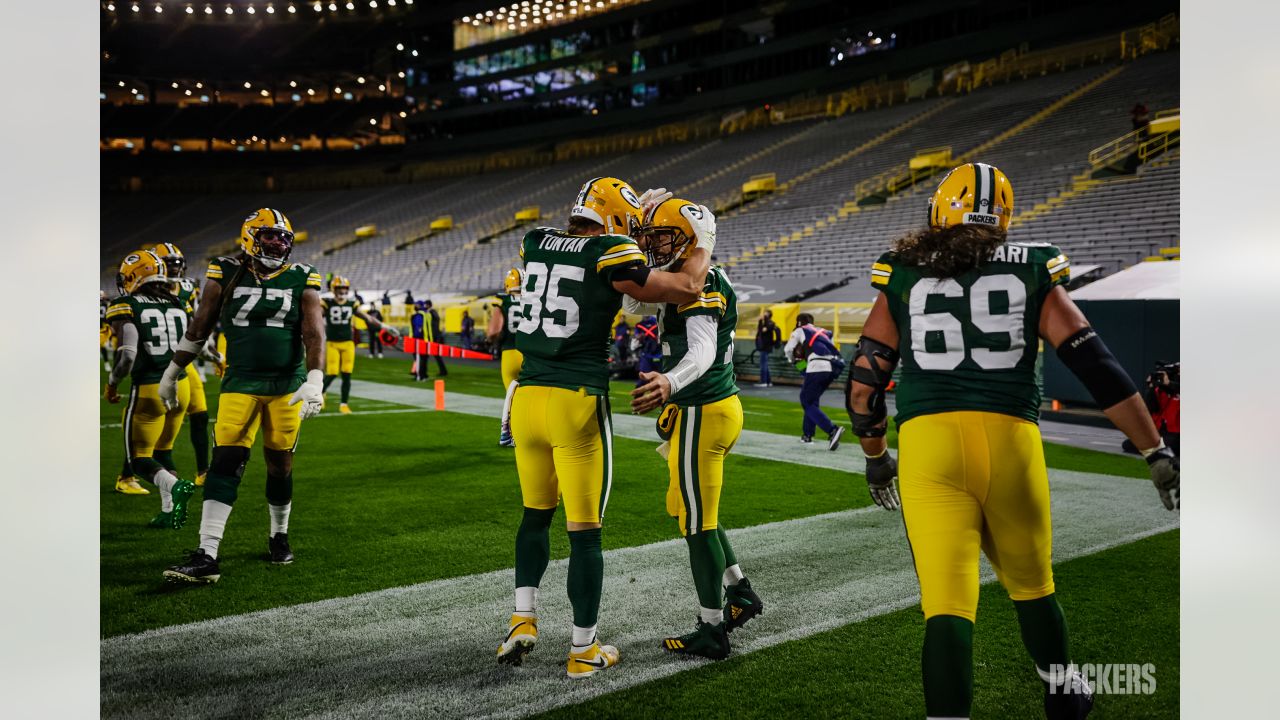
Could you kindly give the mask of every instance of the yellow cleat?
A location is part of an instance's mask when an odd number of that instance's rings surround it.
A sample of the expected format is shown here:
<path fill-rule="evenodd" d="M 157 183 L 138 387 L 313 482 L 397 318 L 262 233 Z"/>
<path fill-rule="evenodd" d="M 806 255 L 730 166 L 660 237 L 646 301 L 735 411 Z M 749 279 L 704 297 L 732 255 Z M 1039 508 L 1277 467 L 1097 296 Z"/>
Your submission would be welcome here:
<path fill-rule="evenodd" d="M 344 403 L 340 403 L 339 410 L 341 414 L 351 414 L 352 412 L 348 404 Z"/>
<path fill-rule="evenodd" d="M 537 640 L 537 617 L 513 614 L 510 621 L 509 632 L 497 650 L 497 659 L 500 664 L 521 665 L 524 656 L 532 650 Z"/>
<path fill-rule="evenodd" d="M 199 486 L 204 486 L 207 472 L 199 472 L 194 481 L 194 485 Z"/>
<path fill-rule="evenodd" d="M 602 646 L 596 641 L 591 646 L 581 653 L 576 653 L 571 650 L 567 665 L 567 673 L 570 678 L 583 678 L 594 674 L 619 662 L 619 653 L 616 647 L 609 645 Z"/>
<path fill-rule="evenodd" d="M 151 493 L 139 484 L 135 478 L 131 477 L 127 478 L 123 477 L 118 477 L 115 484 L 115 491 L 123 494 L 132 495 L 148 495 Z"/>

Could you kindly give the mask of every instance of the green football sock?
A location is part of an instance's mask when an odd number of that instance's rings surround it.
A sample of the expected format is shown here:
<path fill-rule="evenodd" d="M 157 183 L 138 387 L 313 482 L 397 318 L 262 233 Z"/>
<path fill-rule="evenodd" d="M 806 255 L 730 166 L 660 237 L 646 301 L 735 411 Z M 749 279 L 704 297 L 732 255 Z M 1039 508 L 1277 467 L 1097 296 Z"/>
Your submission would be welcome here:
<path fill-rule="evenodd" d="M 1026 601 L 1014 601 L 1020 626 L 1023 643 L 1038 668 L 1047 672 L 1055 665 L 1066 667 L 1069 657 L 1068 630 L 1064 614 L 1055 594 L 1051 594 L 1042 598 Z"/>
<path fill-rule="evenodd" d="M 586 530 L 568 532 L 571 547 L 567 582 L 568 594 L 573 610 L 573 622 L 576 627 L 589 628 L 596 625 L 602 592 L 603 568 L 603 560 L 601 544 L 601 528 Z"/>
<path fill-rule="evenodd" d="M 939 615 L 927 619 L 922 659 L 922 667 L 926 714 L 931 717 L 969 717 L 973 693 L 972 642 L 974 625 L 971 621 L 957 616 Z"/>
<path fill-rule="evenodd" d="M 156 450 L 154 453 L 154 459 L 165 469 L 176 475 L 176 467 L 174 463 L 171 449 L 169 450 Z"/>
<path fill-rule="evenodd" d="M 351 381 L 352 377 L 351 373 L 341 373 L 341 403 L 346 404 L 349 398 L 351 387 Z"/>
<path fill-rule="evenodd" d="M 197 473 L 206 473 L 209 466 L 209 447 L 208 416 L 207 412 L 188 415 L 190 423 L 191 440 L 195 454 L 195 458 Z"/>
<path fill-rule="evenodd" d="M 322 392 L 327 392 L 329 387 L 334 379 L 338 376 L 334 375 L 325 375 L 323 381 Z"/>
<path fill-rule="evenodd" d="M 725 567 L 725 553 L 721 546 L 718 531 L 703 531 L 684 537 L 689 549 L 690 563 L 700 606 L 707 608 L 719 608 L 723 606 L 722 587 L 722 580 Z"/>
<path fill-rule="evenodd" d="M 120 474 L 121 477 L 126 479 L 132 477 L 134 474 L 129 458 L 126 456 Z"/>
<path fill-rule="evenodd" d="M 549 561 L 550 556 L 549 539 L 549 528 L 556 509 L 540 510 L 526 507 L 516 537 L 515 559 L 516 567 L 516 587 L 538 587 Z"/>
<path fill-rule="evenodd" d="M 722 524 L 716 530 L 720 544 L 723 550 L 724 558 L 724 565 L 726 568 L 738 564 L 736 557 L 732 549 Z"/>

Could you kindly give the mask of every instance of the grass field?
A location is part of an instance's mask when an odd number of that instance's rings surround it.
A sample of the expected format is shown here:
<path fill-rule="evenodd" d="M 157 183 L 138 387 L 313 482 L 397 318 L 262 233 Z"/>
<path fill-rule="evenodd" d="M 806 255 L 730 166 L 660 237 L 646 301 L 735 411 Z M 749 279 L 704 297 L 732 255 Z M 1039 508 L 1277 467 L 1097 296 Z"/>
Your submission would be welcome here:
<path fill-rule="evenodd" d="M 218 618 L 234 624 L 247 614 L 371 593 L 371 599 L 405 586 L 458 580 L 511 567 L 513 534 L 522 511 L 512 451 L 496 446 L 497 420 L 455 412 L 435 413 L 401 404 L 353 398 L 351 417 L 336 414 L 336 385 L 324 415 L 305 423 L 295 466 L 294 510 L 289 531 L 298 562 L 280 568 L 264 562 L 268 527 L 260 452 L 255 448 L 220 554 L 223 580 L 212 586 L 174 589 L 161 583 L 160 571 L 198 543 L 198 501 L 184 531 L 149 530 L 144 525 L 159 505 L 157 496 L 133 497 L 110 492 L 122 459 L 120 407 L 102 404 L 101 623 L 103 635 L 126 647 L 138 633 Z M 677 662 L 650 681 L 605 691 L 550 711 L 551 715 L 714 717 L 848 716 L 902 717 L 923 715 L 918 668 L 922 621 L 907 597 L 890 611 L 737 654 L 724 663 Z M 1178 534 L 1174 530 L 1079 556 L 1058 566 L 1059 589 L 1072 630 L 1076 663 L 1155 663 L 1160 687 L 1155 695 L 1101 697 L 1095 717 L 1172 717 L 1178 714 Z M 870 502 L 861 476 L 814 467 L 814 463 L 768 461 L 734 454 L 729 457 L 721 518 L 726 528 L 741 529 L 867 507 Z M 975 717 L 1035 717 L 1039 711 L 1039 686 L 1021 647 L 1013 612 L 997 584 L 983 588 L 978 630 Z M 677 536 L 674 524 L 664 513 L 666 470 L 651 441 L 615 438 L 615 480 L 604 536 L 605 549 L 654 547 Z M 1050 468 L 1115 476 L 1114 484 L 1137 497 L 1150 490 L 1143 464 L 1132 458 L 1046 444 Z M 792 402 L 744 397 L 746 429 L 794 437 L 799 434 L 800 408 Z M 452 363 L 446 380 L 449 392 L 501 398 L 496 367 Z M 375 360 L 359 357 L 356 379 L 412 387 L 403 358 Z M 104 679 L 104 716 L 132 715 L 143 701 Z M 318 705 L 303 703 L 270 711 L 241 709 L 240 716 L 300 716 L 322 713 Z M 192 475 L 192 452 L 185 428 L 174 453 L 183 475 Z M 615 415 L 625 414 L 628 383 L 615 383 L 612 398 Z M 567 557 L 565 534 L 552 531 L 552 558 Z M 212 415 L 216 415 L 216 378 L 207 385 Z M 515 717 L 550 708 L 534 705 L 505 714 Z M 543 595 L 564 595 L 560 586 L 547 583 Z M 478 657 L 492 654 L 492 643 L 473 648 Z M 481 619 L 499 633 L 506 620 Z M 896 539 L 889 546 L 899 559 L 905 548 Z M 679 597 L 693 596 L 691 587 L 679 587 Z M 494 581 L 508 594 L 509 579 Z M 314 629 L 342 634 L 344 627 Z M 840 453 L 856 453 L 852 441 Z M 739 557 L 750 575 L 750 558 Z M 654 627 L 654 638 L 671 628 Z M 752 580 L 769 587 L 769 577 Z"/>

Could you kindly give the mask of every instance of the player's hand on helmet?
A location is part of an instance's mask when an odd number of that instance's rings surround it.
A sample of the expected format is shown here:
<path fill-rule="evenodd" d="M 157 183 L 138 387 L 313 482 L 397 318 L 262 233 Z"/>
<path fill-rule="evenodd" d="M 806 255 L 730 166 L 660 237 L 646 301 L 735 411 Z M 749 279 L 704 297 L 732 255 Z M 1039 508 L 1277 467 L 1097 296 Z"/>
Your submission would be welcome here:
<path fill-rule="evenodd" d="M 288 404 L 292 406 L 301 403 L 302 405 L 299 411 L 300 418 L 304 420 L 319 414 L 323 407 L 323 372 L 317 369 L 308 372 L 307 379 L 295 392 L 291 397 Z"/>
<path fill-rule="evenodd" d="M 697 248 L 705 249 L 709 254 L 713 253 L 716 241 L 716 218 L 706 205 L 699 205 L 700 217 L 695 213 L 687 212 L 686 215 L 694 231 Z M 686 209 L 691 210 L 687 205 Z"/>
<path fill-rule="evenodd" d="M 158 395 L 163 405 L 166 410 L 173 410 L 179 407 L 177 383 L 184 373 L 183 369 L 171 361 L 162 375 L 158 384 Z"/>
<path fill-rule="evenodd" d="M 887 449 L 878 457 L 866 456 L 866 478 L 871 497 L 875 504 L 887 510 L 898 510 L 901 505 L 894 483 L 897 478 L 897 463 Z"/>
<path fill-rule="evenodd" d="M 1180 506 L 1180 482 L 1179 459 L 1169 447 L 1162 447 L 1146 456 L 1153 483 L 1158 491 L 1164 507 L 1169 510 L 1178 510 Z"/>
<path fill-rule="evenodd" d="M 120 399 L 121 399 L 116 386 L 112 384 L 108 384 L 105 388 L 103 397 L 106 399 L 108 403 L 113 404 L 119 403 Z"/>
<path fill-rule="evenodd" d="M 666 188 L 647 189 L 643 194 L 638 197 L 641 206 L 642 212 L 646 214 L 653 208 L 674 196 L 672 193 L 668 192 Z"/>
<path fill-rule="evenodd" d="M 634 414 L 644 414 L 666 403 L 671 393 L 670 381 L 665 374 L 658 372 L 641 372 L 640 379 L 646 382 L 632 391 L 632 397 L 631 406 Z"/>

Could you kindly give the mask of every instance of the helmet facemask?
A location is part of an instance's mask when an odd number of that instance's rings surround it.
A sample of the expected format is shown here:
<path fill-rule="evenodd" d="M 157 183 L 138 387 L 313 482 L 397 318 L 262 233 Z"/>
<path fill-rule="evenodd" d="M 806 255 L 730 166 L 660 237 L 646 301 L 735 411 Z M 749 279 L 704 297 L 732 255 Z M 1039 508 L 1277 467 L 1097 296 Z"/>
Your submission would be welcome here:
<path fill-rule="evenodd" d="M 163 258 L 169 281 L 178 281 L 185 278 L 186 265 L 185 258 L 171 255 Z"/>
<path fill-rule="evenodd" d="M 274 227 L 264 227 L 257 229 L 254 233 L 254 243 L 252 255 L 263 266 L 270 269 L 276 269 L 286 262 L 291 252 L 294 239 L 294 233 Z"/>
<path fill-rule="evenodd" d="M 674 226 L 645 226 L 638 229 L 635 236 L 638 244 L 647 256 L 647 264 L 650 268 L 664 270 L 668 268 L 682 257 L 691 239 L 681 228 Z"/>

